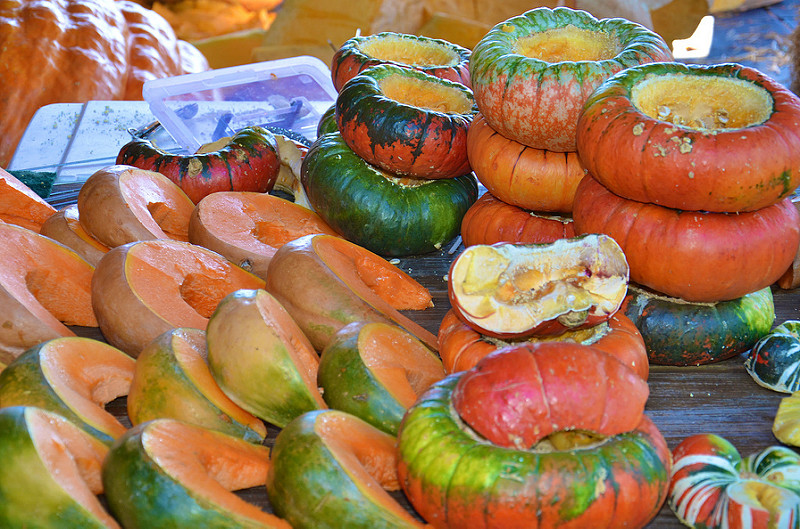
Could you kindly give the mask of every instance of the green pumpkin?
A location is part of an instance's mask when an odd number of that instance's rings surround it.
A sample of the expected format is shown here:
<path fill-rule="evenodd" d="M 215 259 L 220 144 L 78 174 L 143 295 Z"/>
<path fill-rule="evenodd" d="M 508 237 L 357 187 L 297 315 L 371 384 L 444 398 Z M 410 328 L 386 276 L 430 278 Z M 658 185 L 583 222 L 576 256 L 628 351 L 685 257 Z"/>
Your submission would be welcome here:
<path fill-rule="evenodd" d="M 745 368 L 751 376 L 758 384 L 771 390 L 786 393 L 793 393 L 800 390 L 800 321 L 794 320 L 788 320 L 779 325 L 759 339 L 750 351 L 745 361 Z"/>

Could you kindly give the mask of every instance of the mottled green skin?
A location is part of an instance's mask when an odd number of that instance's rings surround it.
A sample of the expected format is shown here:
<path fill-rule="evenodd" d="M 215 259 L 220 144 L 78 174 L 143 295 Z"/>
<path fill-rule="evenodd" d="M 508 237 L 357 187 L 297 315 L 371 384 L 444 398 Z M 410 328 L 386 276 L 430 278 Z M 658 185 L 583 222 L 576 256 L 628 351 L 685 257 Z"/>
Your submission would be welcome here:
<path fill-rule="evenodd" d="M 758 384 L 771 390 L 786 393 L 792 393 L 800 390 L 800 320 L 787 320 L 765 334 L 757 341 L 750 351 L 745 361 L 745 368 L 751 376 Z"/>
<path fill-rule="evenodd" d="M 461 422 L 451 404 L 451 395 L 461 374 L 454 374 L 433 385 L 409 410 L 402 423 L 398 438 L 398 471 L 402 486 L 411 503 L 426 520 L 437 526 L 461 527 L 474 526 L 500 528 L 530 517 L 539 519 L 539 527 L 558 527 L 570 521 L 570 527 L 642 527 L 655 516 L 666 498 L 670 467 L 669 450 L 662 436 L 646 417 L 636 430 L 605 439 L 601 444 L 564 451 L 512 450 L 495 446 L 481 439 Z M 605 504 L 632 500 L 636 507 L 591 509 L 596 504 Z"/>
<path fill-rule="evenodd" d="M 383 256 L 406 256 L 429 253 L 438 250 L 459 234 L 461 222 L 465 213 L 476 200 L 478 191 L 477 180 L 472 173 L 454 178 L 424 181 L 418 185 L 410 186 L 370 165 L 353 152 L 337 132 L 321 136 L 315 141 L 303 161 L 301 172 L 301 179 L 311 205 L 326 222 L 347 239 Z"/>
<path fill-rule="evenodd" d="M 630 285 L 625 305 L 625 315 L 631 319 L 642 334 L 651 364 L 680 366 L 699 365 L 725 360 L 748 350 L 771 329 L 775 318 L 775 312 L 772 293 L 768 287 L 733 300 L 714 303 L 690 303 L 656 294 L 651 291 Z"/>
<path fill-rule="evenodd" d="M 321 136 L 325 134 L 338 131 L 338 127 L 336 122 L 335 109 L 335 105 L 331 105 L 322 115 L 318 124 L 317 131 L 317 137 Z"/>
<path fill-rule="evenodd" d="M 61 488 L 45 466 L 32 438 L 29 421 L 30 414 L 39 412 L 31 407 L 13 406 L 0 409 L 0 456 L 2 460 L 0 467 L 0 527 L 9 528 L 42 529 L 86 529 L 105 528 L 106 525 L 102 523 Z"/>
<path fill-rule="evenodd" d="M 357 481 L 347 471 L 347 463 L 339 459 L 323 437 L 316 430 L 318 421 L 326 414 L 349 415 L 337 410 L 327 410 L 306 413 L 293 421 L 277 435 L 271 456 L 271 463 L 267 478 L 267 489 L 271 506 L 276 514 L 285 519 L 296 529 L 403 529 L 421 526 L 408 518 L 401 517 L 377 503 L 373 496 L 375 492 Z M 349 420 L 360 423 L 360 419 L 350 415 Z M 361 428 L 370 427 L 362 423 Z"/>

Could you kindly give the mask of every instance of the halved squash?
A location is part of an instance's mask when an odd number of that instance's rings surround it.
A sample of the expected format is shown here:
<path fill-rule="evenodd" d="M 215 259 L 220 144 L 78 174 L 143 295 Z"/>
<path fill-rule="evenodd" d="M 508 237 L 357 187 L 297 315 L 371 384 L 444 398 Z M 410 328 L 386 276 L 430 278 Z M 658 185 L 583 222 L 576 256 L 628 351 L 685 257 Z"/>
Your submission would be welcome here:
<path fill-rule="evenodd" d="M 110 248 L 102 243 L 93 236 L 80 224 L 77 204 L 70 204 L 58 210 L 45 221 L 39 230 L 40 234 L 51 238 L 69 247 L 91 264 L 95 266 Z"/>
<path fill-rule="evenodd" d="M 38 232 L 43 223 L 51 216 L 56 213 L 56 209 L 21 181 L 10 173 L 0 167 L 0 221 L 21 226 Z"/>

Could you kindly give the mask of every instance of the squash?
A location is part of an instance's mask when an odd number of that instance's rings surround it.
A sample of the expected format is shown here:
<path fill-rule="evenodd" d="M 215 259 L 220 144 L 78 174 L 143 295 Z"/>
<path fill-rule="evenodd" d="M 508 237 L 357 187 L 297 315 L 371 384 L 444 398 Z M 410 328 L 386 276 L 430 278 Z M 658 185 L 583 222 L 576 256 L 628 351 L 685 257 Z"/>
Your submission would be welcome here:
<path fill-rule="evenodd" d="M 732 444 L 723 437 L 711 433 L 691 435 L 679 443 L 672 452 L 674 462 L 670 478 L 668 505 L 683 525 L 694 528 L 722 529 L 728 527 L 762 527 L 789 528 L 796 527 L 800 506 L 796 477 L 800 468 L 800 456 L 787 447 L 775 445 L 743 458 Z"/>
<path fill-rule="evenodd" d="M 781 399 L 773 421 L 772 431 L 776 439 L 782 443 L 796 447 L 800 446 L 800 391 L 795 391 L 788 396 Z"/>
<path fill-rule="evenodd" d="M 542 341 L 565 341 L 591 346 L 613 356 L 633 370 L 645 381 L 649 375 L 649 363 L 644 341 L 634 323 L 619 310 L 612 315 L 608 321 L 585 329 L 565 332 L 557 336 L 528 337 L 523 341 L 505 341 L 483 335 L 459 319 L 451 308 L 445 315 L 441 322 L 438 333 L 438 345 L 443 364 L 448 374 L 471 369 L 479 360 L 501 348 L 528 342 L 534 343 Z"/>
<path fill-rule="evenodd" d="M 762 335 L 750 350 L 744 362 L 745 368 L 755 382 L 761 386 L 774 391 L 786 393 L 793 393 L 800 390 L 800 320 L 787 320 Z"/>
<path fill-rule="evenodd" d="M 771 205 L 792 194 L 800 183 L 800 134 L 796 128 L 800 117 L 800 99 L 789 90 L 755 69 L 736 64 L 710 65 L 687 65 L 674 62 L 644 65 L 625 70 L 606 81 L 587 101 L 578 123 L 577 148 L 584 165 L 595 178 L 612 192 L 627 199 L 684 210 L 719 212 L 754 211 Z"/>
<path fill-rule="evenodd" d="M 578 184 L 587 172 L 582 165 L 576 152 L 559 152 L 534 148 L 505 137 L 490 126 L 482 114 L 478 114 L 473 120 L 467 136 L 467 149 L 471 166 L 477 178 L 491 194 L 506 203 L 531 211 L 569 214 L 572 210 L 574 195 Z"/>
<path fill-rule="evenodd" d="M 336 113 L 335 115 L 336 106 L 334 102 L 321 116 L 317 128 L 317 137 L 333 132 L 338 131 L 338 126 L 336 122 Z"/>
<path fill-rule="evenodd" d="M 116 164 L 133 166 L 162 173 L 180 187 L 195 204 L 208 194 L 219 191 L 251 191 L 264 193 L 273 189 L 281 166 L 276 137 L 268 129 L 257 126 L 243 127 L 231 137 L 203 146 L 194 154 L 172 154 L 156 146 L 147 138 L 136 138 L 121 147 L 116 159 Z"/>
<path fill-rule="evenodd" d="M 337 126 L 346 144 L 359 156 L 371 164 L 396 175 L 431 179 L 450 178 L 468 174 L 471 170 L 467 152 L 467 132 L 476 110 L 471 91 L 462 85 L 438 78 L 419 71 L 390 64 L 384 64 L 367 68 L 345 84 L 335 100 Z"/>
<path fill-rule="evenodd" d="M 612 237 L 620 243 L 629 263 L 631 281 L 671 297 L 691 302 L 713 302 L 733 300 L 771 285 L 788 269 L 800 244 L 800 214 L 788 198 L 760 210 L 735 214 L 684 211 L 625 199 L 612 193 L 588 175 L 577 188 L 573 216 L 576 234 L 603 233 Z M 658 253 L 658 259 L 653 258 L 654 251 Z"/>
<path fill-rule="evenodd" d="M 584 102 L 601 83 L 620 70 L 644 63 L 672 60 L 670 48 L 660 36 L 640 25 L 621 18 L 598 19 L 586 12 L 563 7 L 552 9 L 540 7 L 511 18 L 494 26 L 474 47 L 470 62 L 471 83 L 477 105 L 491 128 L 510 139 L 537 149 L 566 152 L 576 152 L 576 127 Z"/>
<path fill-rule="evenodd" d="M 557 335 L 569 330 L 587 328 L 605 321 L 620 308 L 625 296 L 629 271 L 625 256 L 617 243 L 609 236 L 589 234 L 584 236 L 558 240 L 552 243 L 477 245 L 468 247 L 452 261 L 448 275 L 448 296 L 453 309 L 460 319 L 480 333 L 497 338 L 522 338 L 534 335 Z"/>
<path fill-rule="evenodd" d="M 21 226 L 38 232 L 45 222 L 56 213 L 56 209 L 23 182 L 0 167 L 0 221 Z"/>
<path fill-rule="evenodd" d="M 771 289 L 767 287 L 733 300 L 710 303 L 694 303 L 665 296 L 630 283 L 623 310 L 640 331 L 645 343 L 650 364 L 683 366 L 709 364 L 727 359 L 750 350 L 757 341 L 771 330 L 775 317 L 775 311 Z"/>
<path fill-rule="evenodd" d="M 591 346 L 562 341 L 544 341 L 504 347 L 478 361 L 475 366 L 462 374 L 451 395 L 454 409 L 460 418 L 485 439 L 497 446 L 520 450 L 529 449 L 552 433 L 563 431 L 579 431 L 607 437 L 633 430 L 640 423 L 649 392 L 647 381 L 612 356 Z"/>
<path fill-rule="evenodd" d="M 70 248 L 95 267 L 104 254 L 108 252 L 110 248 L 102 243 L 89 233 L 81 224 L 79 218 L 79 212 L 77 204 L 70 204 L 59 209 L 44 222 L 39 230 L 40 234 L 55 240 Z"/>
<path fill-rule="evenodd" d="M 233 491 L 264 485 L 270 465 L 270 451 L 268 447 L 198 426 L 171 419 L 164 418 L 152 420 L 131 428 L 111 448 L 102 467 L 102 481 L 110 510 L 125 528 L 186 527 L 212 527 L 222 529 L 291 529 L 288 523 L 237 496 Z"/>
<path fill-rule="evenodd" d="M 303 161 L 301 177 L 310 204 L 325 222 L 345 238 L 381 256 L 406 256 L 430 253 L 438 250 L 458 235 L 463 216 L 478 197 L 477 181 L 472 174 L 446 179 L 434 180 L 403 178 L 387 173 L 368 163 L 352 151 L 337 132 L 324 135 L 315 141 Z"/>
<path fill-rule="evenodd" d="M 432 76 L 469 86 L 469 62 L 471 51 L 459 45 L 444 40 L 421 36 L 385 31 L 370 35 L 358 35 L 345 41 L 334 54 L 331 64 L 331 74 L 334 87 L 338 92 L 351 79 L 369 67 L 381 64 L 391 64 L 403 67 L 416 69 Z"/>
<path fill-rule="evenodd" d="M 459 420 L 452 407 L 452 392 L 465 372 L 450 375 L 430 388 L 407 413 L 397 437 L 398 476 L 405 495 L 418 513 L 435 527 L 488 529 L 529 526 L 534 520 L 538 529 L 609 529 L 613 527 L 644 527 L 659 511 L 666 497 L 671 464 L 670 452 L 662 435 L 646 415 L 633 430 L 611 437 L 599 438 L 567 432 L 552 435 L 533 450 L 516 450 L 496 446 L 482 439 Z"/>
<path fill-rule="evenodd" d="M 96 100 L 142 100 L 142 84 L 149 79 L 162 78 L 207 70 L 208 64 L 204 56 L 193 46 L 176 38 L 174 31 L 164 18 L 132 1 L 98 0 L 73 0 L 66 2 L 56 0 L 26 1 L 4 3 L 0 9 L 0 80 L 20 79 L 21 83 L 4 82 L 0 91 L 0 129 L 4 131 L 0 149 L 0 167 L 7 167 L 26 126 L 39 108 L 52 103 L 75 103 Z"/>

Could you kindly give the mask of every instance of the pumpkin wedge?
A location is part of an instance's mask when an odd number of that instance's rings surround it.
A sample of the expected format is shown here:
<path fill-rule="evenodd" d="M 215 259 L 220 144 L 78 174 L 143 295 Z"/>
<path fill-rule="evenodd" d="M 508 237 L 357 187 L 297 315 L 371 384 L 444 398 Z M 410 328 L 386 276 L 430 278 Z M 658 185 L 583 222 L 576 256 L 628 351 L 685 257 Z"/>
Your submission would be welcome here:
<path fill-rule="evenodd" d="M 105 510 L 97 496 L 102 493 L 101 468 L 109 447 L 62 417 L 37 407 L 12 406 L 0 409 L 0 453 L 4 463 L 0 467 L 0 527 L 46 527 L 56 529 L 120 529 L 120 525 Z"/>
<path fill-rule="evenodd" d="M 32 348 L 9 364 L 0 374 L 0 407 L 17 406 L 36 406 L 61 415 L 104 443 L 109 444 L 128 429 L 115 417 L 105 410 L 105 405 L 117 398 L 128 395 L 135 368 L 135 361 L 125 353 L 101 341 L 82 337 L 64 337 L 46 341 Z"/>
<path fill-rule="evenodd" d="M 10 173 L 0 167 L 0 221 L 17 225 L 36 231 L 40 229 L 43 223 L 51 216 L 56 213 L 56 209 L 37 194 L 28 186 Z"/>
<path fill-rule="evenodd" d="M 135 358 L 148 343 L 168 330 L 178 327 L 187 327 L 205 330 L 210 317 L 219 302 L 228 294 L 241 288 L 264 288 L 263 280 L 233 264 L 222 256 L 205 248 L 185 242 L 163 239 L 154 239 L 129 243 L 112 249 L 99 262 L 92 281 L 91 290 L 92 304 L 102 333 L 106 340 Z"/>
<path fill-rule="evenodd" d="M 303 235 L 315 233 L 338 234 L 313 211 L 289 201 L 269 194 L 250 192 L 216 192 L 205 197 L 195 207 L 189 222 L 189 241 L 217 252 L 247 270 L 264 279 L 270 260 L 280 246 Z"/>
<path fill-rule="evenodd" d="M 209 369 L 223 392 L 244 409 L 275 426 L 283 427 L 290 421 L 304 412 L 327 407 L 317 387 L 317 374 L 319 359 L 315 350 L 302 331 L 283 307 L 272 295 L 262 289 L 241 289 L 230 294 L 223 299 L 208 322 L 207 341 Z"/>
<path fill-rule="evenodd" d="M 176 328 L 161 335 L 147 345 L 136 360 L 134 373 L 127 399 L 127 412 L 133 426 L 158 418 L 172 418 L 239 437 L 252 442 L 261 443 L 267 436 L 266 427 L 259 419 L 242 409 L 223 393 L 214 379 L 208 366 L 205 332 L 197 329 Z"/>
<path fill-rule="evenodd" d="M 45 221 L 39 230 L 40 234 L 51 238 L 69 247 L 91 264 L 95 266 L 110 248 L 99 241 L 87 231 L 80 222 L 77 204 L 71 204 L 58 210 Z"/>
<path fill-rule="evenodd" d="M 436 350 L 436 336 L 398 311 L 405 310 L 423 310 L 432 305 L 430 292 L 407 274 L 381 257 L 356 244 L 330 235 L 317 234 L 303 236 L 281 247 L 273 257 L 268 270 L 266 287 L 280 302 L 298 324 L 318 352 L 322 351 L 338 330 L 351 322 L 360 321 L 395 323 L 411 333 L 431 349 Z"/>
<path fill-rule="evenodd" d="M 28 229 L 14 225 L 0 223 L 0 240 L 4 241 L 0 247 L 0 362 L 7 363 L 34 345 L 52 338 L 76 335 L 65 325 L 92 327 L 99 326 L 91 303 L 91 283 L 95 269 L 75 252 L 62 244 Z"/>
<path fill-rule="evenodd" d="M 267 487 L 270 503 L 277 514 L 288 520 L 294 529 L 337 529 L 342 528 L 401 529 L 420 528 L 425 525 L 413 517 L 385 491 L 399 490 L 396 468 L 396 438 L 355 417 L 339 410 L 321 410 L 306 413 L 292 421 L 276 438 L 267 480 Z"/>
<path fill-rule="evenodd" d="M 329 406 L 349 413 L 392 435 L 396 435 L 401 420 L 407 410 L 428 387 L 445 376 L 445 371 L 438 356 L 408 332 L 397 326 L 385 323 L 352 322 L 338 331 L 322 352 L 317 379 L 325 401 Z"/>
<path fill-rule="evenodd" d="M 238 497 L 233 491 L 264 485 L 269 467 L 269 448 L 212 430 L 166 418 L 149 421 L 131 429 L 111 447 L 102 469 L 102 480 L 110 509 L 126 529 L 148 529 L 172 527 L 203 527 L 221 529 L 291 529 L 285 521 Z"/>

